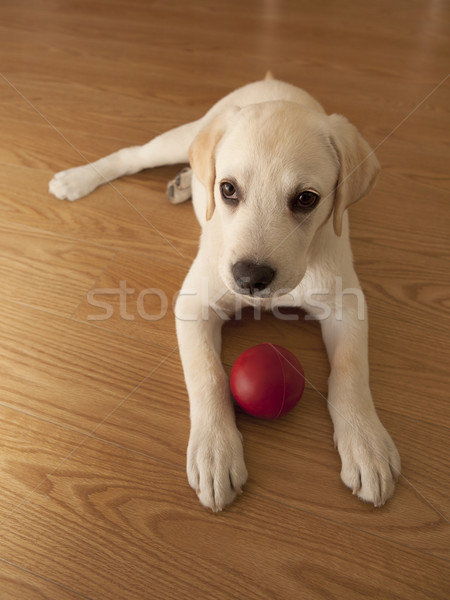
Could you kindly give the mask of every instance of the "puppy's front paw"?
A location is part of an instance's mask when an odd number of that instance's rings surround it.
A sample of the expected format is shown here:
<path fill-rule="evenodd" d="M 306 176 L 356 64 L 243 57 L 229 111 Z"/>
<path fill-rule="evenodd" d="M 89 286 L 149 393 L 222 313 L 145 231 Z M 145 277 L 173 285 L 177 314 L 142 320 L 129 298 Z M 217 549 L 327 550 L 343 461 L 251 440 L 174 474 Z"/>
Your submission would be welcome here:
<path fill-rule="evenodd" d="M 191 433 L 187 456 L 187 473 L 190 486 L 195 490 L 201 503 L 215 512 L 219 511 L 232 502 L 238 494 L 242 492 L 242 488 L 247 480 L 248 474 L 245 466 L 242 441 L 242 436 L 234 425 L 227 428 L 217 426 L 213 428 L 202 428 L 196 427 Z"/>
<path fill-rule="evenodd" d="M 400 458 L 394 442 L 375 414 L 369 422 L 355 426 L 340 420 L 336 427 L 335 434 L 335 440 L 342 462 L 341 479 L 361 500 L 372 503 L 377 507 L 381 506 L 393 495 L 395 488 L 395 483 L 400 474 L 401 466 Z"/>
<path fill-rule="evenodd" d="M 80 167 L 76 167 L 68 170 L 57 173 L 49 183 L 49 192 L 53 194 L 56 198 L 74 201 L 86 195 L 98 186 L 102 181 L 101 175 L 90 165 L 85 165 Z"/>

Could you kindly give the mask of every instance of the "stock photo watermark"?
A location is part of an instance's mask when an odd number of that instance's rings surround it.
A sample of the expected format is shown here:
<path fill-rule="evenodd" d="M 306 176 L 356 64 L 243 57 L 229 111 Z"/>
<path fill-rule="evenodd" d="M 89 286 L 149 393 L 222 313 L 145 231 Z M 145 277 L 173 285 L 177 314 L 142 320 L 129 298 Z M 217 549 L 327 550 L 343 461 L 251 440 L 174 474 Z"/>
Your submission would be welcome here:
<path fill-rule="evenodd" d="M 282 308 L 294 308 L 300 306 L 293 290 L 281 289 L 266 297 L 258 297 L 235 293 L 225 288 L 214 294 L 210 290 L 206 277 L 199 289 L 182 289 L 169 296 L 162 288 L 150 287 L 137 292 L 135 288 L 128 287 L 126 280 L 121 280 L 118 287 L 110 288 L 94 288 L 87 293 L 87 303 L 102 312 L 89 313 L 86 319 L 90 321 L 106 321 L 118 315 L 120 319 L 127 321 L 141 320 L 146 321 L 160 321 L 166 317 L 170 308 L 175 314 L 175 318 L 182 321 L 209 320 L 212 309 L 222 320 L 228 320 L 232 314 L 237 321 L 242 318 L 244 308 L 253 308 L 254 320 L 260 320 L 263 312 L 271 312 L 275 318 L 284 321 L 295 321 L 301 319 L 298 314 L 282 312 Z M 316 320 L 320 321 L 332 318 L 341 322 L 344 314 L 344 305 L 349 303 L 353 298 L 352 311 L 356 309 L 357 319 L 361 321 L 366 317 L 366 304 L 361 288 L 348 287 L 344 288 L 342 278 L 337 276 L 331 288 L 312 289 L 306 291 L 301 303 L 307 312 L 304 320 Z M 201 309 L 193 313 L 183 312 L 181 298 L 193 298 Z"/>

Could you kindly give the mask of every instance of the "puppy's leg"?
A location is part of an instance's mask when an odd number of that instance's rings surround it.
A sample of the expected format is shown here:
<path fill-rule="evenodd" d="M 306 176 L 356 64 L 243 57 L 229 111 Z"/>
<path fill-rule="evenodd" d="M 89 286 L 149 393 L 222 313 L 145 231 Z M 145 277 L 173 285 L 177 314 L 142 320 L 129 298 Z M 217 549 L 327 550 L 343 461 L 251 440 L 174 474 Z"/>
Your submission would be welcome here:
<path fill-rule="evenodd" d="M 169 164 L 175 164 L 189 161 L 188 152 L 192 142 L 200 128 L 200 121 L 196 121 L 169 131 L 155 138 L 143 146 L 135 146 L 122 149 L 93 163 L 57 173 L 49 184 L 49 191 L 58 198 L 73 201 L 85 196 L 100 185 L 122 176 L 136 173 L 144 169 Z"/>
<path fill-rule="evenodd" d="M 200 277 L 195 276 L 196 266 L 195 262 L 186 280 L 177 302 L 176 311 L 178 341 L 190 403 L 191 430 L 187 455 L 187 472 L 189 484 L 196 492 L 201 503 L 214 511 L 219 511 L 232 502 L 241 491 L 247 479 L 241 435 L 236 427 L 234 410 L 230 394 L 228 379 L 220 360 L 221 330 L 224 320 L 206 303 L 200 298 L 199 287 Z"/>
<path fill-rule="evenodd" d="M 337 302 L 331 307 L 331 316 L 321 321 L 322 330 L 331 366 L 328 401 L 330 413 L 334 424 L 334 437 L 342 462 L 341 479 L 362 500 L 381 506 L 393 495 L 396 481 L 400 473 L 400 458 L 394 443 L 377 416 L 373 403 L 369 386 L 368 347 L 368 328 L 366 303 L 354 271 L 343 283 L 345 294 L 337 298 Z"/>

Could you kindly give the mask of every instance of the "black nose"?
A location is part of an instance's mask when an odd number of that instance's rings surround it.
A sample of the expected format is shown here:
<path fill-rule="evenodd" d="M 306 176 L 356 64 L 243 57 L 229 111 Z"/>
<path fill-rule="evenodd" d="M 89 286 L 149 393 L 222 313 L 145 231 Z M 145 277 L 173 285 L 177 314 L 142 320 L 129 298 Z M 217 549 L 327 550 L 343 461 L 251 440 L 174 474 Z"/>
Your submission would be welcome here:
<path fill-rule="evenodd" d="M 241 293 L 246 293 L 252 295 L 263 290 L 269 286 L 275 276 L 275 272 L 270 266 L 257 264 L 247 261 L 239 261 L 232 266 L 232 273 L 235 280 L 240 289 Z"/>

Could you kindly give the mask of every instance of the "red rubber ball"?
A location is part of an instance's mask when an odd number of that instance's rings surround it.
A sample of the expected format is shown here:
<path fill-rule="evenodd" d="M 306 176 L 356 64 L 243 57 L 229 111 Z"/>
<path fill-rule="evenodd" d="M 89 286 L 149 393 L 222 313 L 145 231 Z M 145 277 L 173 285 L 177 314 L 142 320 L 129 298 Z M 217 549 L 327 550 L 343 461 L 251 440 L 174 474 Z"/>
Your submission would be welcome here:
<path fill-rule="evenodd" d="M 268 343 L 264 343 L 250 348 L 241 354 L 233 365 L 230 378 L 231 391 L 235 400 L 244 411 L 253 416 L 265 419 L 274 419 L 285 414 L 294 408 L 303 394 L 305 383 L 303 368 L 295 356 L 288 350 L 280 346 Z"/>

